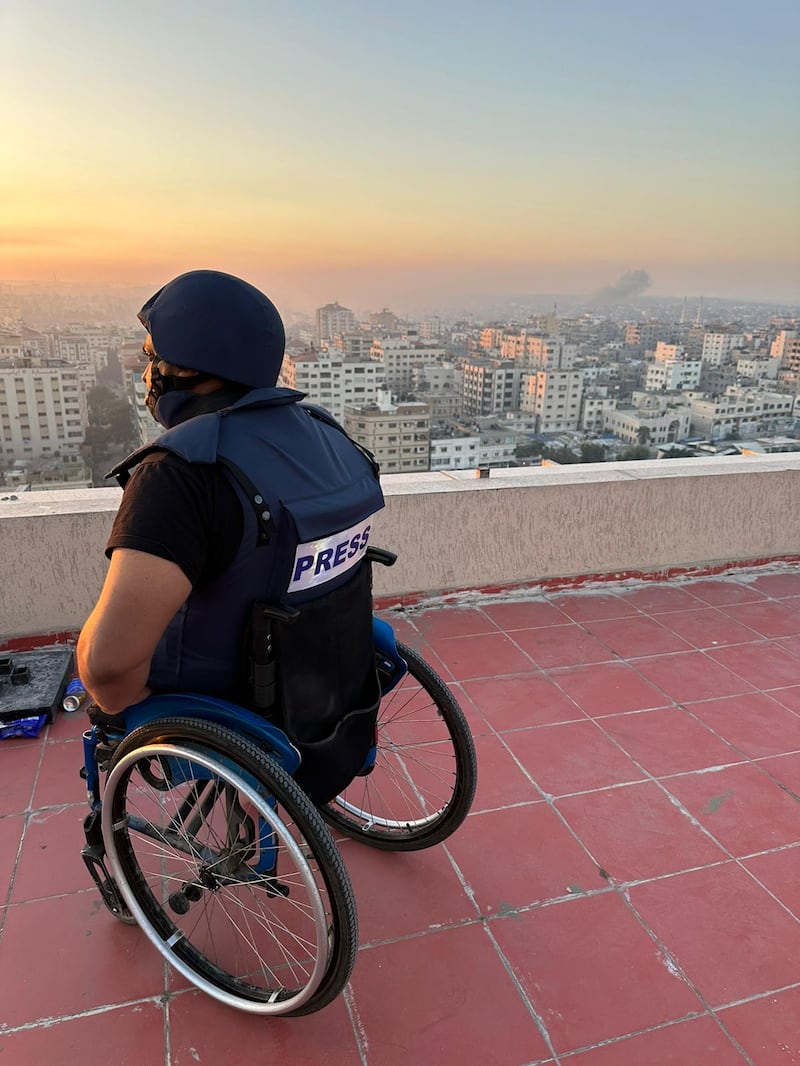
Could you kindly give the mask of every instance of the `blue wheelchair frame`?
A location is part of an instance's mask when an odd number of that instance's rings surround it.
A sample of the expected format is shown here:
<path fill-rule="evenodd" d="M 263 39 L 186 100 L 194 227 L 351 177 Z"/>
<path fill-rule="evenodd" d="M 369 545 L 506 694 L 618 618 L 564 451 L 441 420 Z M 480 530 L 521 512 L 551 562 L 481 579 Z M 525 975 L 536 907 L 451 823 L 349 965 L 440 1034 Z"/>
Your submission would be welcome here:
<path fill-rule="evenodd" d="M 216 697 L 191 693 L 154 694 L 124 711 L 125 729 L 115 733 L 94 725 L 83 734 L 84 771 L 90 812 L 84 823 L 87 845 L 81 854 L 108 907 L 116 914 L 124 913 L 126 909 L 113 880 L 105 865 L 105 851 L 100 830 L 100 813 L 102 806 L 97 748 L 101 744 L 118 742 L 137 728 L 180 715 L 211 722 L 224 727 L 257 744 L 291 776 L 296 772 L 301 762 L 300 753 L 279 726 L 244 707 Z M 384 620 L 373 617 L 373 636 L 376 653 L 376 662 L 382 695 L 386 695 L 401 681 L 409 668 L 398 651 L 393 628 Z M 273 872 L 275 865 L 272 829 L 259 817 L 258 838 L 260 859 L 251 868 L 254 877 Z M 185 760 L 166 760 L 174 784 L 187 780 Z M 188 764 L 194 781 L 209 780 L 212 775 L 202 767 Z M 377 750 L 373 745 L 359 774 L 369 773 L 375 762 Z"/>

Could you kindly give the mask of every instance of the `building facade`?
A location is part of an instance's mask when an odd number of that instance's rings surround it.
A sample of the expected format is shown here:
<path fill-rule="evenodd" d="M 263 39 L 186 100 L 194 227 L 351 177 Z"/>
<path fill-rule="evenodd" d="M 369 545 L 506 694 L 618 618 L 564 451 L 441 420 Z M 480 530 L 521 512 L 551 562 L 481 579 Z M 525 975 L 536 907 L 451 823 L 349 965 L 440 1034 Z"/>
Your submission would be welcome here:
<path fill-rule="evenodd" d="M 326 344 L 332 341 L 336 335 L 351 332 L 356 332 L 358 328 L 358 323 L 352 310 L 334 302 L 317 309 L 315 318 L 316 328 L 316 341 L 318 345 Z"/>
<path fill-rule="evenodd" d="M 81 462 L 81 447 L 84 441 L 87 418 L 86 394 L 81 385 L 77 368 L 56 360 L 43 360 L 39 366 L 0 365 L 0 447 L 5 462 L 59 456 L 63 463 Z"/>
<path fill-rule="evenodd" d="M 362 406 L 376 402 L 379 390 L 384 384 L 384 365 L 371 359 L 348 359 L 335 349 L 322 352 L 312 350 L 301 353 L 287 353 L 283 362 L 280 380 L 283 385 L 306 393 L 309 401 L 325 408 L 338 420 L 342 420 L 346 405 Z"/>
<path fill-rule="evenodd" d="M 529 374 L 523 379 L 520 408 L 525 413 L 533 414 L 536 419 L 537 432 L 546 433 L 568 430 L 577 430 L 581 413 L 581 403 L 583 391 L 583 376 L 581 371 L 553 371 L 544 370 Z"/>
<path fill-rule="evenodd" d="M 517 360 L 501 360 L 481 358 L 468 358 L 463 365 L 463 411 L 466 416 L 486 416 L 492 414 L 518 410 L 520 403 L 520 384 L 526 373 Z"/>
<path fill-rule="evenodd" d="M 430 410 L 427 404 L 411 403 L 401 403 L 395 404 L 388 402 L 384 392 L 378 402 L 370 405 L 344 407 L 343 425 L 348 434 L 373 453 L 383 473 L 421 472 L 429 469 L 430 441 Z"/>

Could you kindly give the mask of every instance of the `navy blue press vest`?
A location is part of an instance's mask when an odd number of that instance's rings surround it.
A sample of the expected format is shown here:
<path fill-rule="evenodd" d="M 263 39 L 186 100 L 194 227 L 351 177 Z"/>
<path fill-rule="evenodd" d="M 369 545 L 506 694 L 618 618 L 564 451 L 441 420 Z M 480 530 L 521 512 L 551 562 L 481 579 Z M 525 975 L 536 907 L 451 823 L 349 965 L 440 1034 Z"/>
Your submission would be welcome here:
<path fill-rule="evenodd" d="M 384 505 L 374 460 L 349 438 L 326 411 L 300 402 L 304 394 L 289 389 L 265 388 L 252 391 L 223 410 L 190 418 L 123 460 L 112 472 L 123 477 L 151 451 L 167 450 L 191 463 L 221 464 L 241 503 L 244 531 L 240 547 L 231 565 L 219 578 L 192 593 L 167 628 L 154 654 L 148 684 L 157 691 L 196 691 L 241 699 L 245 669 L 244 639 L 250 605 L 256 600 L 298 605 L 326 595 L 349 580 L 360 566 L 369 540 L 372 516 Z"/>

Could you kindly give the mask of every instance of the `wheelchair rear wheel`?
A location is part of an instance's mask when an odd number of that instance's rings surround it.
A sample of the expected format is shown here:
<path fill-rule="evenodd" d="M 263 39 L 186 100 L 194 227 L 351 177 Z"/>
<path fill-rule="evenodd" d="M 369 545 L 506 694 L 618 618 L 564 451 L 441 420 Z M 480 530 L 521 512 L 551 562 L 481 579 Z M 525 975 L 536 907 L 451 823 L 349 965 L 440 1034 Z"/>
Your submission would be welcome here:
<path fill-rule="evenodd" d="M 264 1015 L 304 1015 L 322 1008 L 339 994 L 351 974 L 357 946 L 357 920 L 351 886 L 340 855 L 318 812 L 288 774 L 253 743 L 212 722 L 178 718 L 153 722 L 134 731 L 120 743 L 109 766 L 102 807 L 103 841 L 119 888 L 136 921 L 163 956 L 193 984 L 229 1006 Z"/>
<path fill-rule="evenodd" d="M 377 725 L 377 751 L 374 767 L 367 776 L 359 776 L 332 802 L 320 809 L 325 820 L 338 831 L 379 849 L 402 851 L 420 850 L 441 842 L 456 830 L 468 813 L 476 788 L 477 770 L 474 746 L 464 715 L 448 687 L 415 650 L 399 642 L 396 647 L 408 666 L 408 673 L 381 701 Z"/>

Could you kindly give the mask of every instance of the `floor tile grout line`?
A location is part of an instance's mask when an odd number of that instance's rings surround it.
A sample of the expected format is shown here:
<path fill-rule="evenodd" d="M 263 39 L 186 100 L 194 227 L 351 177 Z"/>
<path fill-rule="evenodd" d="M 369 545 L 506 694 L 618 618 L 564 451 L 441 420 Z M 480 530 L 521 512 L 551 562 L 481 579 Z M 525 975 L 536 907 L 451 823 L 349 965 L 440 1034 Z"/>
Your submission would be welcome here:
<path fill-rule="evenodd" d="M 660 685 L 646 677 L 638 670 L 633 666 L 631 666 L 640 678 L 650 685 L 660 690 L 669 698 L 670 702 L 674 702 L 677 703 L 678 701 L 668 695 Z M 666 658 L 685 654 L 697 653 L 706 655 L 706 649 L 696 649 L 695 652 L 680 652 L 664 653 L 662 656 Z M 760 640 L 747 643 L 760 643 L 765 641 L 769 643 L 775 640 L 777 638 L 767 636 L 763 634 L 758 634 Z M 659 621 L 652 613 L 652 611 L 642 611 L 641 613 L 643 614 L 652 621 Z M 617 655 L 618 660 L 630 665 L 630 658 L 624 658 L 616 653 L 613 654 Z M 651 655 L 647 656 L 632 657 L 635 658 L 657 658 L 659 655 Z M 743 678 L 739 674 L 735 675 L 747 684 L 752 684 Z M 709 656 L 706 656 L 717 665 L 721 665 Z M 732 621 L 736 622 L 738 620 L 732 617 Z M 590 666 L 595 664 L 584 664 L 582 665 Z M 609 646 L 601 641 L 607 647 Z M 674 613 L 681 613 L 679 612 L 671 612 Z M 768 599 L 772 599 L 770 596 Z M 758 631 L 753 632 L 758 633 Z"/>
<path fill-rule="evenodd" d="M 740 865 L 735 855 L 714 836 L 671 792 L 656 778 L 649 774 L 614 738 L 601 729 L 602 733 L 636 766 L 640 768 L 648 780 L 656 785 L 672 805 L 689 820 L 691 824 L 716 845 L 729 859 Z M 556 805 L 557 801 L 554 797 L 543 793 L 545 799 L 549 806 L 559 818 L 562 823 L 575 841 L 599 869 L 605 868 L 594 856 L 587 843 L 582 840 Z M 534 785 L 538 789 L 543 792 L 540 787 L 507 746 L 508 751 L 522 771 Z M 781 907 L 796 921 L 800 921 L 797 917 L 754 877 L 753 878 L 775 901 L 780 903 Z M 643 782 L 627 782 L 627 785 L 640 784 Z M 702 866 L 693 869 L 703 869 L 708 867 Z M 744 765 L 740 763 L 734 765 Z M 675 871 L 675 876 L 679 875 Z"/>
<path fill-rule="evenodd" d="M 554 685 L 559 692 L 563 696 L 574 706 L 577 717 L 566 721 L 582 721 L 586 719 L 587 713 L 577 703 L 574 698 L 567 693 L 556 684 L 547 672 L 537 667 L 535 673 L 541 676 L 541 680 Z M 486 721 L 495 735 L 499 735 L 501 731 L 496 728 L 481 709 L 475 703 L 463 687 L 464 681 L 468 682 L 484 680 L 497 681 L 496 677 L 486 678 L 470 678 L 455 683 L 459 688 L 460 692 Z M 507 680 L 515 678 L 527 678 L 535 672 L 531 672 L 501 675 L 502 679 Z M 514 727 L 519 729 L 530 728 L 541 728 L 547 725 L 565 724 L 561 722 L 543 723 L 533 726 Z M 505 730 L 509 732 L 513 730 Z"/>
<path fill-rule="evenodd" d="M 171 1030 L 170 1007 L 170 998 L 166 993 L 165 987 L 165 993 L 162 999 L 163 1031 L 164 1045 L 164 1066 L 171 1066 L 172 1057 L 171 1052 Z M 166 969 L 166 961 L 164 964 Z"/>
<path fill-rule="evenodd" d="M 679 976 L 682 981 L 704 1007 L 704 1011 L 712 1016 L 719 1028 L 745 1059 L 749 1066 L 757 1066 L 722 1023 L 713 1013 L 713 1009 L 705 996 L 691 979 L 664 942 L 647 922 L 634 904 L 627 889 L 622 889 L 620 894 L 628 910 L 651 940 L 664 959 L 669 973 Z"/>
<path fill-rule="evenodd" d="M 711 1008 L 712 1011 L 723 1011 L 735 1009 L 737 1007 L 751 1003 L 756 1002 L 791 991 L 800 990 L 800 981 L 791 982 L 791 983 L 743 997 L 720 1004 Z"/>
<path fill-rule="evenodd" d="M 17 813 L 23 813 L 23 823 L 21 829 L 20 837 L 10 876 L 9 883 L 2 914 L 0 918 L 0 940 L 3 935 L 10 907 L 22 852 L 28 828 L 32 814 L 31 806 L 37 786 L 43 760 L 45 747 L 44 738 L 42 738 L 40 745 L 39 756 L 33 776 L 33 780 L 25 810 Z"/>
<path fill-rule="evenodd" d="M 651 925 L 647 923 L 626 889 L 622 889 L 622 896 L 629 911 L 633 915 L 667 961 L 670 974 L 674 970 L 703 1005 L 706 1011 L 714 1020 L 722 1032 L 750 1066 L 756 1066 L 748 1053 L 741 1046 L 736 1038 L 714 1012 L 714 1008 L 697 985 L 690 979 L 688 974 L 678 962 L 672 952 L 668 950 L 666 942 L 661 939 Z"/>
<path fill-rule="evenodd" d="M 0 1031 L 0 1037 L 42 1028 L 48 1029 L 62 1023 L 93 1017 L 119 1010 L 151 1003 L 159 1006 L 163 1006 L 163 997 L 160 993 L 155 995 L 146 996 L 111 1004 L 104 1004 L 81 1011 L 45 1017 L 17 1025 L 4 1026 Z"/>
<path fill-rule="evenodd" d="M 368 1036 L 357 1006 L 355 992 L 351 981 L 349 981 L 342 992 L 352 1029 L 356 1047 L 362 1066 L 368 1066 L 367 1052 L 368 1048 Z"/>
<path fill-rule="evenodd" d="M 696 828 L 713 843 L 734 862 L 738 861 L 733 852 L 725 845 L 705 826 L 689 810 L 666 786 L 661 779 L 656 778 L 648 773 L 648 777 L 666 797 L 669 802 Z M 624 748 L 616 742 L 615 738 L 609 736 L 608 739 L 614 742 L 624 753 Z M 625 752 L 635 765 L 641 765 L 631 756 Z M 743 763 L 733 764 L 739 766 L 753 763 L 749 760 Z M 691 775 L 674 775 L 678 776 L 693 776 Z"/>
<path fill-rule="evenodd" d="M 562 1060 L 562 1066 L 568 1066 L 571 1059 L 577 1055 L 607 1047 L 612 1047 L 640 1036 L 661 1032 L 680 1025 L 688 1024 L 706 1018 L 716 1021 L 713 1016 L 713 1011 L 692 1012 L 682 1017 L 673 1019 L 648 1027 L 603 1040 L 566 1051 L 558 1052 Z M 755 1066 L 749 1056 L 735 1044 L 736 1050 L 740 1050 L 743 1056 L 743 1061 L 750 1066 Z M 727 1033 L 723 1034 L 728 1037 Z"/>
<path fill-rule="evenodd" d="M 695 771 L 658 778 L 653 775 L 632 755 L 628 752 L 620 741 L 603 728 L 600 722 L 594 721 L 606 738 L 646 775 L 646 778 L 656 784 L 667 797 L 671 803 L 675 806 L 715 843 L 734 858 L 727 847 L 724 847 L 702 823 L 675 797 L 663 783 L 662 781 L 709 771 L 709 767 L 702 771 Z M 675 705 L 689 714 L 691 718 L 707 728 L 714 735 L 734 750 L 739 752 L 745 757 L 734 764 L 726 764 L 731 766 L 752 765 L 780 787 L 784 787 L 774 777 L 757 765 L 754 760 L 717 733 L 713 728 L 705 723 L 690 711 L 682 704 Z M 618 784 L 636 784 L 636 782 Z M 799 798 L 792 793 L 793 798 Z"/>
<path fill-rule="evenodd" d="M 543 1018 L 535 1008 L 510 962 L 501 948 L 488 922 L 483 922 L 482 927 L 493 946 L 496 954 L 511 980 L 525 1007 L 533 1020 L 553 1059 L 557 1059 L 557 1054 L 550 1035 Z"/>

